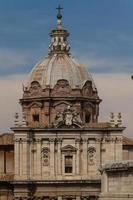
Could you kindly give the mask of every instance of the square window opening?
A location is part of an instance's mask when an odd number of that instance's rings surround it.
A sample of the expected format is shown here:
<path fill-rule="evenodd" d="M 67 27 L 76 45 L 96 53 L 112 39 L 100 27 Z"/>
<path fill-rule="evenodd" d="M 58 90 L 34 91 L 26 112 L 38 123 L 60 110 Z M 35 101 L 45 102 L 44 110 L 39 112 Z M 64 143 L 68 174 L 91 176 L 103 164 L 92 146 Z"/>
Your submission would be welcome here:
<path fill-rule="evenodd" d="M 39 114 L 34 114 L 33 117 L 33 121 L 35 122 L 39 122 Z"/>

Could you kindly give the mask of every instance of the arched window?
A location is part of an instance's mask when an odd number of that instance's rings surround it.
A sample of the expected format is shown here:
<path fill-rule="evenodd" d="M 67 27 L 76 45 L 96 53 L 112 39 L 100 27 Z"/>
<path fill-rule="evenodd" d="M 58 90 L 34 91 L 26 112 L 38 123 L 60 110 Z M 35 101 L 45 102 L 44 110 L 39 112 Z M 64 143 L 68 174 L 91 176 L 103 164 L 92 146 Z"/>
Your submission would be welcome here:
<path fill-rule="evenodd" d="M 69 155 L 66 155 L 65 158 L 65 173 L 72 173 L 73 167 L 72 162 L 73 164 L 73 156 Z"/>

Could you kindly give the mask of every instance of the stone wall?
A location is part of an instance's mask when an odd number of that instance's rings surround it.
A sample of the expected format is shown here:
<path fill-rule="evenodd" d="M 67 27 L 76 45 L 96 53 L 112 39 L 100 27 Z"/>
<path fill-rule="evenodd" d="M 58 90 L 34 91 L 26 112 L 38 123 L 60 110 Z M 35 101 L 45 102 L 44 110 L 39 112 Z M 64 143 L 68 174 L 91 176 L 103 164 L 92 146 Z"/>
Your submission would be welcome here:
<path fill-rule="evenodd" d="M 124 161 L 122 162 L 116 162 L 111 164 L 107 164 L 101 169 L 102 177 L 102 192 L 100 196 L 100 200 L 122 200 L 126 200 L 133 199 L 133 161 Z"/>

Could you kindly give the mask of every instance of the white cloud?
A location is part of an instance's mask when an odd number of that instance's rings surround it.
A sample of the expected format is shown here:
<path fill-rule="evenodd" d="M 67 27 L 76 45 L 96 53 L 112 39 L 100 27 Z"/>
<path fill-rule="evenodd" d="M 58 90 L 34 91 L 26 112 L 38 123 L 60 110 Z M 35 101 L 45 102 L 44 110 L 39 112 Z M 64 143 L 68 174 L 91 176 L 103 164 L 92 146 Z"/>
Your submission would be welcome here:
<path fill-rule="evenodd" d="M 100 119 L 103 121 L 108 121 L 110 112 L 114 112 L 117 115 L 118 112 L 121 112 L 123 117 L 123 125 L 127 127 L 125 131 L 125 134 L 132 136 L 133 132 L 133 122 L 132 124 L 133 118 L 133 109 L 132 105 L 133 99 L 133 82 L 129 74 L 98 74 L 93 77 L 95 77 L 95 81 L 98 88 L 100 98 L 103 100 L 100 107 Z"/>
<path fill-rule="evenodd" d="M 95 72 L 100 72 L 101 74 L 101 70 L 102 71 L 107 73 L 108 72 L 113 72 L 111 73 L 118 72 L 125 72 L 132 71 L 133 63 L 133 59 L 129 59 L 128 57 L 128 59 L 118 58 L 117 59 L 115 58 L 111 59 L 106 57 L 104 58 L 91 58 L 85 59 L 87 58 L 81 58 L 81 59 L 86 66 L 88 66 L 89 70 L 93 70 L 94 71 L 95 69 Z"/>
<path fill-rule="evenodd" d="M 23 71 L 25 71 L 25 66 L 28 66 L 27 68 L 31 68 L 29 66 L 34 65 L 33 64 L 33 56 L 34 58 L 34 62 L 36 61 L 37 57 L 43 57 L 43 53 L 42 56 L 38 55 L 44 52 L 45 51 L 41 50 L 46 48 L 46 44 L 45 43 L 41 43 L 43 44 L 40 44 L 40 51 L 36 50 L 37 49 L 20 50 L 14 49 L 14 50 L 6 48 L 0 48 L 0 74 L 2 70 L 3 73 L 7 75 L 12 74 L 12 75 L 19 69 L 17 68 L 21 69 L 21 73 Z"/>
<path fill-rule="evenodd" d="M 95 80 L 99 93 L 100 98 L 104 100 L 103 101 L 100 106 L 100 116 L 99 121 L 108 121 L 110 112 L 112 112 L 116 113 L 121 112 L 123 117 L 123 124 L 128 128 L 123 133 L 129 136 L 132 136 L 133 130 L 133 108 L 132 104 L 133 100 L 133 82 L 128 74 L 95 74 L 93 76 Z M 0 79 L 0 113 L 1 117 L 0 124 L 0 132 L 4 132 L 8 131 L 11 126 L 13 126 L 14 118 L 14 113 L 17 112 L 21 112 L 21 107 L 18 102 L 18 101 L 22 96 L 22 83 L 25 78 L 25 75 L 17 75 L 15 76 L 10 76 L 3 78 Z"/>
<path fill-rule="evenodd" d="M 15 112 L 20 112 L 21 110 L 21 108 L 18 102 L 19 102 L 19 100 L 22 96 L 22 80 L 24 80 L 25 75 L 18 75 L 14 76 L 8 76 L 4 78 L 0 78 L 0 117 L 0 133 L 1 133 L 5 132 L 10 131 L 10 126 L 11 128 L 14 124 L 14 118 Z"/>
<path fill-rule="evenodd" d="M 0 49 L 0 68 L 5 70 L 8 69 L 12 69 L 20 66 L 25 65 L 28 63 L 29 59 L 29 53 L 28 55 L 27 51 L 23 52 L 19 52 L 15 50 L 14 51 L 9 49 Z"/>

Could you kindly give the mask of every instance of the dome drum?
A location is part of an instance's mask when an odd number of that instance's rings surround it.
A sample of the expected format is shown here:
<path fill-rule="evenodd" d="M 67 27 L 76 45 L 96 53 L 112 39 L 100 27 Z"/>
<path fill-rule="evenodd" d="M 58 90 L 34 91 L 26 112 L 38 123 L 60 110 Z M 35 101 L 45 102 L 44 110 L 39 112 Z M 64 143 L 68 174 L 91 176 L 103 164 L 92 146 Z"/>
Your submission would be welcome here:
<path fill-rule="evenodd" d="M 52 126 L 53 123 L 55 119 L 58 112 L 59 112 L 63 113 L 67 106 L 72 106 L 74 110 L 78 113 L 80 113 L 81 118 L 85 124 L 86 123 L 97 122 L 98 118 L 99 110 L 99 104 L 101 100 L 98 97 L 97 93 L 93 89 L 91 82 L 89 81 L 86 82 L 82 89 L 78 88 L 74 89 L 72 89 L 68 81 L 63 79 L 60 80 L 58 80 L 54 88 L 52 89 L 49 88 L 43 89 L 37 81 L 33 81 L 28 91 L 27 87 L 24 91 L 24 95 L 20 102 L 22 104 L 23 110 L 26 114 L 26 118 L 29 126 L 32 127 L 48 127 Z"/>

